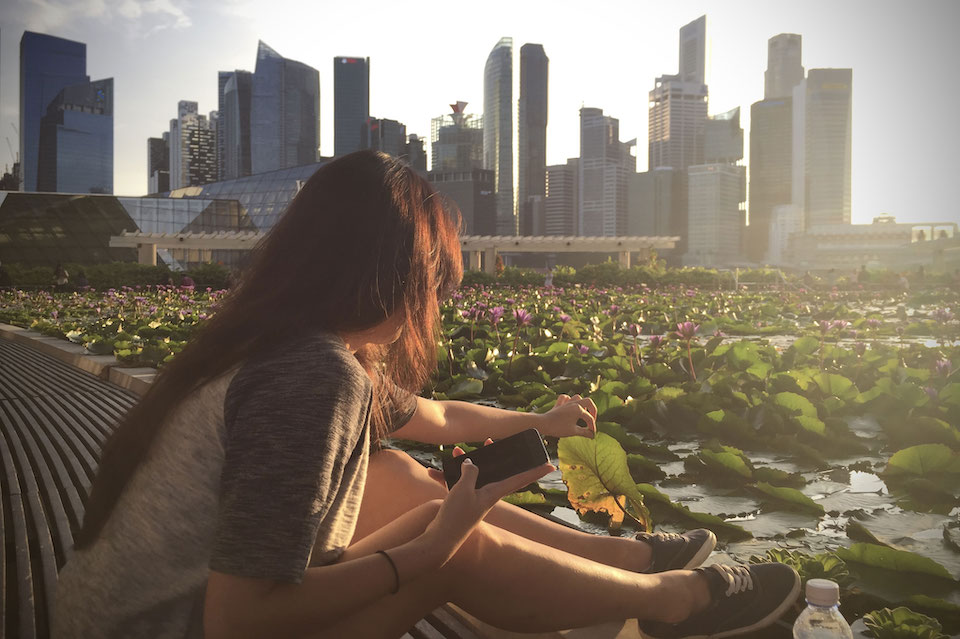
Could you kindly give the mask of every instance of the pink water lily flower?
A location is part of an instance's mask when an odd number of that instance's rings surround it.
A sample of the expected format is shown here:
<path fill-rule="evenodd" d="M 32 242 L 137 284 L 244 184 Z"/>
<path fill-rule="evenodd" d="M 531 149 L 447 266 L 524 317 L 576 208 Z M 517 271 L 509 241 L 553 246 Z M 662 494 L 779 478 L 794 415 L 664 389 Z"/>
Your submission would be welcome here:
<path fill-rule="evenodd" d="M 516 320 L 519 327 L 527 326 L 531 324 L 533 318 L 532 314 L 523 309 L 516 309 L 513 313 L 514 317 Z"/>
<path fill-rule="evenodd" d="M 681 339 L 690 340 L 694 339 L 696 333 L 699 329 L 699 325 L 694 324 L 693 322 L 687 321 L 688 322 L 678 323 L 676 335 Z"/>

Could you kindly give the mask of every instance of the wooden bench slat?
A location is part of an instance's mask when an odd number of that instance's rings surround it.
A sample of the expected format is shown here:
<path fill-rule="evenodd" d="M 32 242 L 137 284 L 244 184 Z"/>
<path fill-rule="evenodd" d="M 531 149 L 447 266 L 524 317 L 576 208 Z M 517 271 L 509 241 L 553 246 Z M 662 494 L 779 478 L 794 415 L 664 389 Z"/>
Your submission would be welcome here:
<path fill-rule="evenodd" d="M 36 622 L 34 614 L 34 586 L 26 519 L 22 497 L 23 493 L 11 452 L 13 445 L 4 429 L 0 429 L 0 459 L 2 459 L 6 482 L 4 487 L 10 510 L 14 547 L 13 559 L 16 582 L 10 589 L 16 606 L 16 612 L 10 609 L 3 630 L 13 629 L 17 631 L 15 636 L 31 639 L 36 637 Z M 0 418 L 0 428 L 5 424 Z M 15 615 L 12 619 L 9 615 Z"/>

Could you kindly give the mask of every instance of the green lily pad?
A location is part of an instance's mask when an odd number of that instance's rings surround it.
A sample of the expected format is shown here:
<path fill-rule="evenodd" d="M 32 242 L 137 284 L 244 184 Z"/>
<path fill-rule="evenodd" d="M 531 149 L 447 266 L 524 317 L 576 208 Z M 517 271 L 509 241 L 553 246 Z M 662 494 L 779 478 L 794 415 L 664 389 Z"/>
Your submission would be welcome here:
<path fill-rule="evenodd" d="M 618 527 L 627 512 L 645 529 L 650 528 L 650 516 L 635 482 L 630 474 L 625 451 L 615 439 L 599 431 L 593 439 L 581 437 L 565 437 L 558 441 L 558 461 L 563 479 L 568 488 L 568 500 L 579 513 L 592 512 L 604 513 L 610 516 L 613 527 Z"/>
<path fill-rule="evenodd" d="M 788 410 L 793 414 L 817 418 L 818 416 L 817 409 L 809 400 L 802 396 L 791 392 L 781 392 L 774 395 L 774 403 Z"/>
<path fill-rule="evenodd" d="M 883 473 L 884 476 L 891 477 L 909 476 L 924 477 L 937 473 L 954 474 L 960 473 L 960 455 L 943 444 L 922 444 L 898 451 L 891 457 Z"/>
<path fill-rule="evenodd" d="M 825 514 L 822 506 L 798 490 L 791 488 L 773 486 L 765 482 L 758 482 L 755 488 L 765 496 L 764 501 L 768 504 L 772 502 L 778 505 L 786 506 L 789 508 L 815 513 L 821 515 Z"/>
<path fill-rule="evenodd" d="M 942 565 L 926 557 L 907 551 L 866 543 L 855 543 L 849 549 L 841 548 L 837 550 L 837 555 L 845 561 L 861 564 L 896 572 L 907 572 L 933 576 L 952 581 L 953 577 Z"/>

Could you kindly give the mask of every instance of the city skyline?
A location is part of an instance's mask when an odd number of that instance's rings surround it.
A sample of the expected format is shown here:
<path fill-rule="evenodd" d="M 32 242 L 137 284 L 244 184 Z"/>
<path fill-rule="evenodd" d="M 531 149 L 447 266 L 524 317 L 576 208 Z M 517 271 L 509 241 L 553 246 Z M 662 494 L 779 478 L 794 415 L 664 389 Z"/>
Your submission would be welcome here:
<path fill-rule="evenodd" d="M 0 10 L 0 110 L 5 136 L 14 136 L 9 123 L 17 124 L 17 46 L 23 28 L 86 42 L 90 77 L 115 77 L 115 193 L 135 195 L 146 193 L 144 141 L 162 130 L 179 100 L 198 101 L 200 113 L 217 109 L 216 71 L 229 68 L 252 69 L 256 40 L 275 41 L 285 55 L 319 69 L 321 88 L 321 155 L 333 152 L 333 56 L 347 54 L 371 57 L 371 113 L 406 123 L 408 132 L 428 137 L 430 120 L 459 98 L 478 108 L 483 102 L 483 67 L 488 51 L 502 36 L 514 37 L 514 103 L 518 95 L 519 47 L 528 42 L 542 44 L 551 60 L 547 164 L 561 164 L 578 153 L 580 106 L 595 107 L 620 120 L 621 139 L 637 138 L 641 150 L 647 137 L 647 93 L 658 76 L 679 71 L 676 31 L 705 12 L 708 43 L 706 78 L 710 94 L 710 115 L 741 107 L 748 137 L 750 104 L 763 98 L 767 40 L 778 33 L 799 33 L 802 37 L 805 68 L 853 68 L 857 79 L 853 99 L 852 222 L 863 223 L 884 212 L 906 221 L 953 218 L 957 209 L 943 188 L 910 189 L 927 181 L 947 185 L 960 168 L 956 155 L 947 149 L 960 141 L 960 126 L 949 110 L 956 88 L 946 85 L 947 96 L 918 119 L 899 95 L 904 78 L 921 83 L 947 77 L 960 48 L 948 35 L 960 8 L 945 2 L 926 2 L 920 11 L 900 3 L 849 2 L 837 7 L 819 1 L 770 13 L 761 2 L 746 2 L 722 11 L 702 1 L 654 10 L 624 2 L 606 3 L 603 12 L 568 11 L 574 5 L 531 3 L 475 19 L 466 33 L 454 16 L 421 18 L 420 5 L 384 8 L 383 24 L 409 20 L 428 26 L 432 38 L 405 40 L 405 55 L 396 55 L 394 37 L 382 43 L 373 29 L 360 37 L 328 26 L 351 23 L 351 10 L 337 6 L 304 9 L 307 14 L 291 21 L 292 4 L 281 1 L 255 21 L 256 3 L 233 0 L 217 8 L 191 8 L 171 0 L 164 3 L 45 3 L 56 15 L 27 2 L 14 2 Z M 318 37 L 300 27 L 324 16 Z M 606 19 L 612 30 L 598 37 L 594 28 Z M 456 56 L 436 55 L 440 44 L 455 48 Z M 637 171 L 646 170 L 646 154 L 638 152 Z M 935 159 L 933 166 L 911 162 L 911 158 Z"/>

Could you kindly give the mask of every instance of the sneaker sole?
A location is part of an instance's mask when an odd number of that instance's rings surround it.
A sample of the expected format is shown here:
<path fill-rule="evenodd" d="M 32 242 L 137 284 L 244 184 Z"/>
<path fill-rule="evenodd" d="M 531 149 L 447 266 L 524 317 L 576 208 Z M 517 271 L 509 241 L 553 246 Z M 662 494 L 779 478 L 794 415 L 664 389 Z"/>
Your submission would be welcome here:
<path fill-rule="evenodd" d="M 714 549 L 716 547 L 717 539 L 713 532 L 708 531 L 710 535 L 698 551 L 681 569 L 690 569 L 698 567 L 707 559 Z"/>
<path fill-rule="evenodd" d="M 721 639 L 748 633 L 764 628 L 777 620 L 797 601 L 801 588 L 801 581 L 798 574 L 794 573 L 795 581 L 790 593 L 781 603 L 778 607 L 762 619 L 749 626 L 737 628 L 719 633 L 706 635 L 687 635 L 681 639 Z M 645 634 L 641 631 L 641 635 L 646 639 L 659 639 L 654 635 Z"/>

